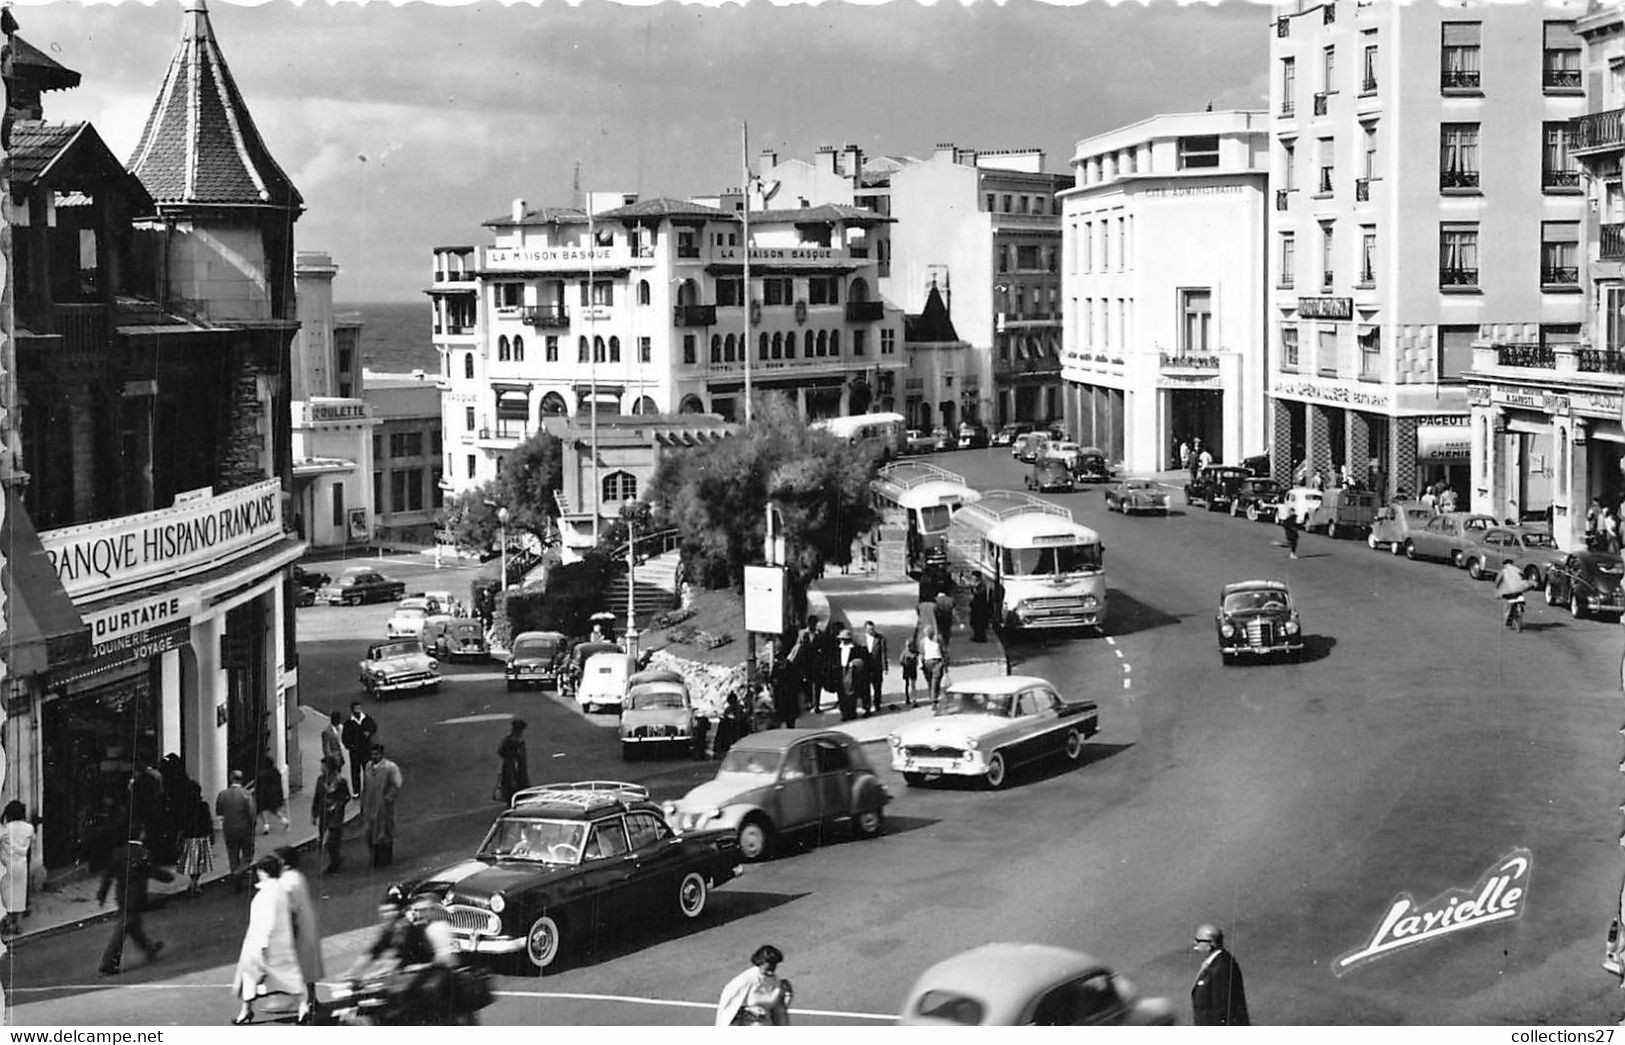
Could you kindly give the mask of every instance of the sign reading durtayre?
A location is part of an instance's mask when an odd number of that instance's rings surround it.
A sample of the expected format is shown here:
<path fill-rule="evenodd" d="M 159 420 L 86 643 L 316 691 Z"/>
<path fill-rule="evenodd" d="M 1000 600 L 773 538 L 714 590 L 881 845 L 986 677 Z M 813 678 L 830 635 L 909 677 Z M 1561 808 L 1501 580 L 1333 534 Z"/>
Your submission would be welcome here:
<path fill-rule="evenodd" d="M 97 646 L 119 638 L 178 622 L 186 622 L 198 610 L 198 601 L 194 592 L 167 592 L 155 597 L 133 602 L 125 602 L 109 609 L 82 613 L 85 624 L 90 630 L 92 643 Z"/>
<path fill-rule="evenodd" d="M 237 554 L 277 540 L 282 531 L 281 492 L 277 481 L 269 480 L 241 489 L 152 512 L 44 532 L 39 535 L 53 569 L 66 592 L 76 600 L 118 589 L 127 589 L 157 576 L 181 576 L 220 564 Z"/>
<path fill-rule="evenodd" d="M 1469 888 L 1449 890 L 1419 906 L 1409 893 L 1401 893 L 1390 905 L 1369 940 L 1360 948 L 1342 955 L 1333 963 L 1332 970 L 1338 976 L 1385 955 L 1454 933 L 1487 924 L 1518 919 L 1523 912 L 1532 866 L 1530 850 L 1519 848 L 1501 858 Z"/>

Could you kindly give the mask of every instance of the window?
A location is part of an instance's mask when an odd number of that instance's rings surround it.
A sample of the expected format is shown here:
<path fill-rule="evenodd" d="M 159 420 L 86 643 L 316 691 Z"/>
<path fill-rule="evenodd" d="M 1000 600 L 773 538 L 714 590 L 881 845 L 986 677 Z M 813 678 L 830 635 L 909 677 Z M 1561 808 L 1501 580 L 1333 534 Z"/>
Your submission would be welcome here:
<path fill-rule="evenodd" d="M 998 273 L 1003 274 L 1009 272 L 1009 252 L 1007 247 L 1003 245 L 996 245 L 995 249 L 997 261 L 997 269 Z"/>
<path fill-rule="evenodd" d="M 766 360 L 770 358 L 770 338 L 767 332 L 764 331 L 758 334 L 758 358 L 761 360 Z"/>
<path fill-rule="evenodd" d="M 498 340 L 498 361 L 508 361 L 510 358 L 510 348 L 509 341 L 506 335 L 501 335 Z"/>
<path fill-rule="evenodd" d="M 625 819 L 630 835 L 630 841 L 633 848 L 639 850 L 655 846 L 671 836 L 671 830 L 659 817 L 646 813 L 629 813 Z"/>
<path fill-rule="evenodd" d="M 763 279 L 763 300 L 765 305 L 787 305 L 793 302 L 793 280 L 788 277 L 768 277 Z"/>
<path fill-rule="evenodd" d="M 840 357 L 840 330 L 831 330 L 829 338 L 829 352 L 832 357 Z"/>
<path fill-rule="evenodd" d="M 475 375 L 474 353 L 467 353 L 465 356 L 465 362 L 464 369 L 465 379 L 473 379 Z"/>
<path fill-rule="evenodd" d="M 375 431 L 372 437 L 372 453 L 375 462 L 383 457 L 383 436 Z"/>
<path fill-rule="evenodd" d="M 638 362 L 641 364 L 647 364 L 652 362 L 652 338 L 648 336 L 638 336 Z"/>
<path fill-rule="evenodd" d="M 1334 250 L 1335 244 L 1334 231 L 1335 227 L 1333 222 L 1323 222 L 1321 226 L 1321 251 L 1322 285 L 1323 289 L 1329 289 L 1333 286 L 1335 270 L 1334 265 Z"/>
<path fill-rule="evenodd" d="M 545 347 L 544 354 L 545 362 L 551 363 L 555 363 L 559 361 L 559 337 L 556 335 L 548 335 L 545 339 Z"/>
<path fill-rule="evenodd" d="M 1181 328 L 1181 352 L 1186 355 L 1207 355 L 1210 351 L 1211 311 L 1211 292 L 1208 288 L 1180 290 Z M 1119 331 L 1122 329 L 1122 310 L 1120 301 L 1119 314 Z"/>
<path fill-rule="evenodd" d="M 1282 141 L 1283 160 L 1282 165 L 1282 190 L 1289 192 L 1296 189 L 1295 181 L 1296 159 L 1296 141 Z"/>
<path fill-rule="evenodd" d="M 435 427 L 430 431 L 431 441 L 431 454 L 438 459 L 442 452 L 442 434 L 439 428 Z"/>
<path fill-rule="evenodd" d="M 602 501 L 635 501 L 637 497 L 637 480 L 633 474 L 623 471 L 618 471 L 602 477 Z"/>
<path fill-rule="evenodd" d="M 343 481 L 335 481 L 332 487 L 332 527 L 341 528 L 345 526 L 345 485 Z"/>
<path fill-rule="evenodd" d="M 883 328 L 880 332 L 880 354 L 884 356 L 894 354 L 896 350 L 896 333 L 895 329 L 889 328 Z"/>
<path fill-rule="evenodd" d="M 1322 57 L 1321 80 L 1321 92 L 1326 93 L 1332 93 L 1336 90 L 1335 67 L 1335 46 L 1328 46 L 1323 48 Z"/>
<path fill-rule="evenodd" d="M 1001 211 L 1009 214 L 1012 210 L 1012 198 L 1010 194 L 1003 194 L 1001 198 Z"/>
<path fill-rule="evenodd" d="M 773 335 L 771 351 L 771 358 L 775 360 L 785 358 L 783 354 L 783 334 L 776 331 Z"/>
<path fill-rule="evenodd" d="M 1295 111 L 1295 58 L 1288 57 L 1281 59 L 1281 107 L 1280 112 L 1282 116 L 1292 116 Z"/>
<path fill-rule="evenodd" d="M 1377 234 L 1374 226 L 1362 226 L 1360 275 L 1359 282 L 1365 286 L 1373 286 L 1375 282 L 1375 276 L 1377 241 Z"/>
<path fill-rule="evenodd" d="M 1299 332 L 1297 327 L 1292 325 L 1283 325 L 1281 330 L 1282 348 L 1281 366 L 1285 369 L 1295 371 L 1299 368 Z"/>
<path fill-rule="evenodd" d="M 1438 329 L 1437 360 L 1437 378 L 1440 383 L 1459 383 L 1465 380 L 1465 375 L 1472 367 L 1473 343 L 1480 333 L 1477 325 L 1452 326 L 1440 325 Z"/>
<path fill-rule="evenodd" d="M 625 829 L 619 820 L 608 820 L 595 825 L 581 857 L 583 862 L 592 860 L 609 859 L 621 856 L 629 851 Z"/>
<path fill-rule="evenodd" d="M 1375 122 L 1362 124 L 1364 146 L 1363 177 L 1368 180 L 1377 177 L 1378 154 L 1377 127 Z"/>
<path fill-rule="evenodd" d="M 1214 168 L 1219 166 L 1219 140 L 1217 135 L 1182 136 L 1178 142 L 1178 169 Z"/>
<path fill-rule="evenodd" d="M 732 332 L 724 336 L 722 359 L 724 363 L 733 363 L 737 359 L 735 335 Z"/>
<path fill-rule="evenodd" d="M 811 331 L 808 334 L 808 339 L 813 345 L 813 349 L 812 354 L 818 357 L 828 357 L 828 340 L 827 331 L 819 330 L 815 338 Z"/>
<path fill-rule="evenodd" d="M 512 360 L 516 362 L 524 362 L 524 341 L 522 335 L 516 335 L 513 340 L 512 345 Z"/>
<path fill-rule="evenodd" d="M 1366 94 L 1375 93 L 1378 89 L 1377 69 L 1379 53 L 1375 30 L 1369 30 L 1362 35 L 1364 43 L 1361 88 L 1361 93 Z"/>
<path fill-rule="evenodd" d="M 1018 204 L 1018 213 L 1025 214 L 1029 213 L 1029 198 L 1024 195 L 1017 196 Z"/>
<path fill-rule="evenodd" d="M 713 334 L 711 338 L 709 361 L 713 364 L 718 364 L 722 362 L 722 338 L 720 334 Z"/>
<path fill-rule="evenodd" d="M 1476 287 L 1478 283 L 1478 262 L 1477 251 L 1478 227 L 1476 223 L 1445 223 L 1441 225 L 1440 243 L 1440 287 Z"/>
<path fill-rule="evenodd" d="M 421 432 L 396 432 L 390 434 L 390 457 L 395 458 L 418 457 L 423 455 L 423 437 Z"/>
<path fill-rule="evenodd" d="M 1480 88 L 1480 48 L 1481 22 L 1443 22 L 1442 27 L 1441 89 L 1445 91 L 1459 90 L 1476 91 Z"/>
<path fill-rule="evenodd" d="M 1361 329 L 1357 335 L 1360 354 L 1360 378 L 1368 380 L 1380 380 L 1382 376 L 1381 355 L 1380 328 L 1374 326 Z"/>
<path fill-rule="evenodd" d="M 1544 287 L 1579 287 L 1578 248 L 1580 227 L 1578 222 L 1543 222 L 1541 227 L 1542 237 L 1540 281 Z"/>
<path fill-rule="evenodd" d="M 390 474 L 391 486 L 391 503 L 393 511 L 405 511 L 407 500 L 407 481 L 409 477 L 415 477 L 415 473 L 402 470 L 392 470 Z M 378 510 L 383 510 L 381 503 Z"/>
<path fill-rule="evenodd" d="M 384 473 L 380 471 L 374 471 L 373 478 L 374 510 L 381 515 L 386 510 L 383 495 L 383 485 Z"/>
<path fill-rule="evenodd" d="M 465 429 L 472 432 L 476 426 L 476 411 L 473 406 L 465 407 Z"/>
<path fill-rule="evenodd" d="M 591 360 L 590 349 L 590 344 L 588 340 L 585 336 L 580 336 L 578 343 L 578 363 L 587 363 Z"/>
<path fill-rule="evenodd" d="M 846 747 L 838 743 L 827 741 L 817 741 L 815 755 L 816 770 L 820 775 L 846 772 L 852 768 L 852 763 Z"/>
<path fill-rule="evenodd" d="M 1618 284 L 1604 284 L 1599 287 L 1603 301 L 1605 346 L 1606 350 L 1612 353 L 1625 352 L 1625 286 Z"/>
<path fill-rule="evenodd" d="M 853 356 L 865 356 L 867 348 L 866 341 L 867 330 L 863 329 L 858 329 L 853 331 Z"/>
<path fill-rule="evenodd" d="M 810 305 L 831 305 L 839 303 L 839 278 L 834 276 L 814 276 L 809 278 L 808 295 L 808 301 Z"/>
<path fill-rule="evenodd" d="M 1442 190 L 1457 189 L 1467 189 L 1476 190 L 1479 186 L 1479 125 L 1475 123 L 1441 124 L 1440 186 Z"/>
<path fill-rule="evenodd" d="M 1317 360 L 1318 372 L 1323 376 L 1337 376 L 1339 372 L 1337 345 L 1337 331 L 1335 327 L 1322 326 L 1318 332 L 1318 345 Z"/>
<path fill-rule="evenodd" d="M 1544 23 L 1544 44 L 1542 82 L 1543 89 L 1549 92 L 1577 91 L 1581 89 L 1581 68 L 1582 42 L 1574 30 L 1574 23 L 1569 21 L 1549 21 Z"/>
<path fill-rule="evenodd" d="M 994 193 L 986 193 L 984 198 L 985 208 L 986 212 L 993 212 L 996 210 Z"/>
<path fill-rule="evenodd" d="M 637 293 L 637 303 L 641 306 L 647 306 L 651 304 L 651 288 L 648 280 L 640 280 L 638 284 Z"/>
<path fill-rule="evenodd" d="M 1319 180 L 1316 190 L 1318 194 L 1330 194 L 1334 191 L 1335 171 L 1335 143 L 1333 138 L 1318 138 L 1317 147 L 1317 156 L 1319 171 Z"/>
<path fill-rule="evenodd" d="M 1568 121 L 1550 121 L 1543 123 L 1542 188 L 1547 191 L 1553 190 L 1576 189 L 1580 188 L 1580 177 L 1578 164 L 1571 152 L 1571 141 Z"/>
<path fill-rule="evenodd" d="M 1127 217 L 1118 217 L 1118 271 L 1125 271 L 1128 251 Z"/>
<path fill-rule="evenodd" d="M 606 362 L 607 353 L 605 339 L 600 336 L 594 336 L 593 343 L 592 361 L 595 363 L 601 363 Z"/>
<path fill-rule="evenodd" d="M 613 302 L 613 282 L 606 280 L 598 280 L 585 280 L 580 283 L 580 302 L 583 307 L 590 306 L 611 306 Z"/>
<path fill-rule="evenodd" d="M 466 460 L 466 476 L 471 479 L 475 477 L 477 468 L 477 459 L 475 455 L 467 455 Z"/>
<path fill-rule="evenodd" d="M 785 342 L 786 358 L 796 358 L 797 335 L 795 331 L 788 331 L 785 336 Z M 805 344 L 804 357 L 811 358 L 813 346 L 810 338 Z"/>
<path fill-rule="evenodd" d="M 608 361 L 611 363 L 617 363 L 621 362 L 621 348 L 618 336 L 611 336 L 609 340 L 609 354 Z"/>
<path fill-rule="evenodd" d="M 1093 269 L 1094 246 L 1093 221 L 1086 221 L 1082 227 L 1082 240 L 1081 253 L 1082 271 L 1089 272 Z"/>
<path fill-rule="evenodd" d="M 715 283 L 715 294 L 716 304 L 720 307 L 736 307 L 745 305 L 744 283 L 742 277 L 719 277 Z"/>
<path fill-rule="evenodd" d="M 1016 258 L 1016 269 L 1021 270 L 1036 270 L 1040 268 L 1040 252 L 1037 244 L 1021 244 L 1014 247 Z"/>
<path fill-rule="evenodd" d="M 514 282 L 497 283 L 494 287 L 496 307 L 500 310 L 519 308 L 523 303 L 523 284 Z"/>
<path fill-rule="evenodd" d="M 1100 253 L 1098 269 L 1102 271 L 1109 269 L 1109 262 L 1111 254 L 1109 219 L 1102 219 L 1100 223 Z"/>
<path fill-rule="evenodd" d="M 1295 271 L 1295 233 L 1282 233 L 1280 237 L 1280 253 L 1279 286 L 1286 288 L 1294 287 Z"/>

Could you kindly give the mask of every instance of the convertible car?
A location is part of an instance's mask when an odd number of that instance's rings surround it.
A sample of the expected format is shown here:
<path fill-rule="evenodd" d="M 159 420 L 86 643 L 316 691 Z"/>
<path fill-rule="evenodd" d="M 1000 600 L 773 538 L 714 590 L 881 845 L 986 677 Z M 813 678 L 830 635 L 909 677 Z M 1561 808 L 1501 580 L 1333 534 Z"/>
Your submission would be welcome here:
<path fill-rule="evenodd" d="M 1133 478 L 1125 480 L 1106 489 L 1104 493 L 1105 506 L 1108 511 L 1115 510 L 1125 514 L 1148 512 L 1166 515 L 1169 510 L 1169 493 L 1153 480 Z"/>
<path fill-rule="evenodd" d="M 1286 585 L 1278 581 L 1254 580 L 1225 585 L 1221 594 L 1221 605 L 1215 621 L 1222 662 L 1229 665 L 1242 656 L 1262 658 L 1276 654 L 1296 655 L 1302 652 L 1305 644 L 1300 619 Z"/>

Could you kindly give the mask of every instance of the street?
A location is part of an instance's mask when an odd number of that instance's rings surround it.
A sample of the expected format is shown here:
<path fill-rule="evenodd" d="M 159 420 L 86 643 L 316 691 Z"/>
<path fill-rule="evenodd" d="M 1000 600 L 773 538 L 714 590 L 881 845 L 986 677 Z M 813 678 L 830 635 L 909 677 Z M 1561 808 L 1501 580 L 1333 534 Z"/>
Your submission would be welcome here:
<path fill-rule="evenodd" d="M 1298 561 L 1289 561 L 1276 527 L 1175 505 L 1169 519 L 1106 514 L 1098 488 L 1050 497 L 1102 534 L 1110 592 L 1107 636 L 1035 633 L 1011 641 L 1012 671 L 1042 675 L 1100 700 L 1102 729 L 1077 767 L 1058 762 L 1021 772 L 1000 793 L 950 785 L 909 789 L 889 768 L 883 742 L 867 749 L 893 796 L 882 838 L 838 838 L 766 861 L 718 891 L 697 927 L 663 924 L 625 931 L 545 977 L 499 976 L 500 999 L 481 1015 L 490 1024 L 707 1024 L 718 990 L 761 942 L 780 946 L 801 1022 L 873 1024 L 893 1015 L 913 979 L 931 963 L 983 942 L 1008 939 L 1057 943 L 1093 953 L 1188 1020 L 1195 925 L 1219 923 L 1244 971 L 1256 1024 L 1466 1024 L 1618 1021 L 1617 984 L 1597 966 L 1619 895 L 1620 627 L 1575 619 L 1533 597 L 1522 635 L 1503 629 L 1492 588 L 1444 565 L 1406 561 L 1354 541 L 1304 535 Z M 440 692 L 368 706 L 405 776 L 395 868 L 369 872 L 354 841 L 345 872 L 318 882 L 333 981 L 363 944 L 385 885 L 469 853 L 495 814 L 496 749 L 510 715 L 526 718 L 533 781 L 606 777 L 645 782 L 657 800 L 679 796 L 714 768 L 684 760 L 623 764 L 607 715 L 591 722 L 547 693 L 506 693 L 498 664 L 448 665 Z M 12 951 L 8 990 L 17 1024 L 226 1024 L 235 1009 L 227 991 L 249 897 L 219 889 L 153 913 L 148 930 L 171 946 L 153 967 L 133 957 L 116 981 L 94 975 L 105 925 L 24 943 Z M 1365 945 L 1400 893 L 1421 903 L 1472 884 L 1509 851 L 1529 849 L 1533 866 L 1521 916 L 1432 939 L 1335 976 L 1333 961 Z M 1212 624 L 1221 584 L 1250 578 L 1284 578 L 1299 604 L 1310 646 L 1302 662 L 1221 667 Z M 301 685 L 306 705 L 344 709 L 358 696 L 354 665 L 391 613 L 387 605 L 299 610 Z M 1023 467 L 999 448 L 934 456 L 978 488 L 1021 488 Z M 383 563 L 386 575 L 465 597 L 471 573 Z M 308 792 L 289 811 L 308 816 Z"/>

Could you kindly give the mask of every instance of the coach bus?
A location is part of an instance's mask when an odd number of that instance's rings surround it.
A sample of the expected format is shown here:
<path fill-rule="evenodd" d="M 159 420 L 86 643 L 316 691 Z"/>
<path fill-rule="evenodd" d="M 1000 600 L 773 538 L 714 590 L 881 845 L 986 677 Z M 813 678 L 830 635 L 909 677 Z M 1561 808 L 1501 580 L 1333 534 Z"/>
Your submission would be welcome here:
<path fill-rule="evenodd" d="M 911 574 L 918 573 L 930 558 L 944 555 L 950 518 L 961 506 L 978 501 L 982 495 L 967 485 L 963 476 L 924 462 L 901 461 L 883 467 L 872 485 L 874 500 L 884 522 L 907 528 L 907 569 Z"/>
<path fill-rule="evenodd" d="M 895 413 L 869 413 L 825 419 L 813 422 L 811 427 L 853 444 L 875 447 L 884 460 L 899 456 L 906 450 L 906 424 L 902 415 Z"/>
<path fill-rule="evenodd" d="M 1037 628 L 1091 627 L 1103 634 L 1106 617 L 1107 588 L 1102 545 L 1098 532 L 1074 522 L 1068 509 L 1026 493 L 1002 490 L 985 492 L 979 501 L 964 505 L 953 514 L 949 528 L 948 553 L 951 565 L 976 572 L 987 579 L 994 594 L 995 622 L 1008 631 Z"/>

